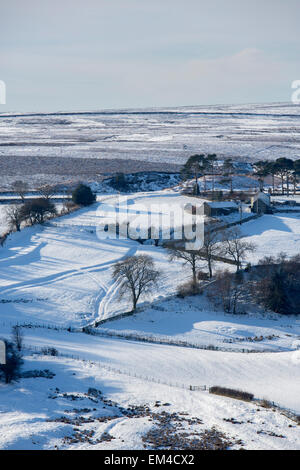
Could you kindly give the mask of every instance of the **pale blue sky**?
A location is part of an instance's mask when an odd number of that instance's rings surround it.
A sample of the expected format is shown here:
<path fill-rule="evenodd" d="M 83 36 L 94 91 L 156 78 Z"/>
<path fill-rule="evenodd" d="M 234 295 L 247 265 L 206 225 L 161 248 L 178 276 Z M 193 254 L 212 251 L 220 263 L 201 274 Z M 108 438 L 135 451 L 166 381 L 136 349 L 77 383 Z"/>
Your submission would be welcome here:
<path fill-rule="evenodd" d="M 0 79 L 7 83 L 7 105 L 0 105 L 0 112 L 19 111 L 93 110 L 111 108 L 194 105 L 228 103 L 245 103 L 290 101 L 291 82 L 300 78 L 300 26 L 300 0 L 98 0 L 10 0 L 1 4 L 0 55 Z"/>

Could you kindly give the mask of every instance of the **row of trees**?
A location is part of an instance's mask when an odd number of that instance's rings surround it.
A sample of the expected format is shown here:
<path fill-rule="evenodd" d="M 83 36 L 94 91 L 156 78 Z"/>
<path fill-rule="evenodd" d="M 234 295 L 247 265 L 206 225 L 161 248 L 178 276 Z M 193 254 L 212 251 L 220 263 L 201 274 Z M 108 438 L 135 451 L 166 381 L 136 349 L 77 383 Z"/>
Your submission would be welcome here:
<path fill-rule="evenodd" d="M 288 196 L 290 192 L 290 184 L 294 185 L 293 186 L 293 191 L 295 195 L 300 178 L 300 159 L 294 161 L 288 158 L 284 158 L 279 158 L 274 161 L 264 160 L 256 162 L 254 166 L 255 170 L 255 176 L 257 177 L 261 191 L 263 191 L 265 178 L 271 175 L 272 179 L 272 188 L 273 194 L 275 191 L 275 177 L 280 178 L 281 184 L 281 191 L 284 195 L 286 185 L 286 192 Z"/>
<path fill-rule="evenodd" d="M 22 222 L 29 225 L 33 225 L 37 223 L 42 224 L 47 217 L 56 215 L 56 210 L 55 205 L 48 199 L 40 198 L 36 198 L 24 202 L 23 204 L 12 205 L 8 207 L 6 211 L 7 215 L 7 220 L 10 230 L 20 231 Z"/>
<path fill-rule="evenodd" d="M 282 254 L 277 257 L 265 257 L 254 267 L 249 266 L 244 270 L 239 270 L 235 273 L 226 270 L 218 270 L 212 283 L 208 284 L 207 294 L 213 303 L 221 307 L 226 312 L 236 314 L 240 305 L 241 298 L 245 298 L 252 302 L 254 300 L 268 309 L 281 314 L 300 314 L 300 255 L 288 259 L 286 255 Z M 120 283 L 120 296 L 129 295 L 132 301 L 132 311 L 134 311 L 141 296 L 158 287 L 161 274 L 155 267 L 153 260 L 150 256 L 144 255 L 130 257 L 116 264 L 113 273 L 113 278 Z M 177 257 L 190 265 L 193 276 L 192 282 L 186 282 L 178 287 L 178 295 L 182 297 L 195 294 L 201 293 L 201 284 L 198 284 L 196 274 L 198 254 L 190 252 L 171 251 L 170 259 Z M 232 248 L 239 246 L 238 250 L 234 250 L 234 258 L 243 257 L 250 247 L 240 240 L 228 240 Z"/>
<path fill-rule="evenodd" d="M 199 250 L 185 250 L 182 246 L 177 246 L 176 242 L 168 245 L 170 260 L 177 259 L 183 260 L 184 264 L 189 265 L 191 269 L 193 282 L 196 283 L 199 276 L 199 270 L 205 261 L 207 266 L 209 279 L 213 277 L 213 266 L 216 261 L 227 261 L 236 265 L 236 271 L 241 270 L 242 261 L 244 261 L 248 253 L 255 251 L 255 245 L 242 238 L 242 233 L 238 227 L 232 227 L 231 229 L 223 230 L 216 230 L 212 227 L 208 227 L 205 232 L 203 247 Z"/>
<path fill-rule="evenodd" d="M 230 191 L 233 192 L 233 176 L 237 171 L 235 167 L 234 162 L 232 158 L 226 158 L 222 163 L 222 165 L 219 164 L 216 154 L 195 154 L 190 157 L 184 165 L 181 171 L 181 175 L 183 180 L 194 178 L 196 182 L 195 187 L 195 194 L 199 194 L 199 189 L 198 180 L 201 175 L 203 177 L 204 189 L 203 187 L 205 193 L 207 190 L 207 182 L 206 178 L 208 174 L 212 177 L 211 181 L 212 185 L 212 191 L 215 192 L 215 178 L 216 174 L 220 174 L 229 182 L 230 186 Z"/>
<path fill-rule="evenodd" d="M 45 184 L 36 188 L 36 190 L 40 197 L 44 199 L 48 200 L 56 194 L 58 190 L 58 186 L 56 185 Z M 24 204 L 26 195 L 29 191 L 29 186 L 27 182 L 20 180 L 16 180 L 18 181 L 13 182 L 11 186 L 13 191 L 17 194 L 18 194 L 21 199 L 21 200 Z"/>
<path fill-rule="evenodd" d="M 9 205 L 6 210 L 7 217 L 7 221 L 10 231 L 21 231 L 21 224 L 24 223 L 27 225 L 33 225 L 37 223 L 43 223 L 47 217 L 50 217 L 56 215 L 56 210 L 55 206 L 52 202 L 51 199 L 57 191 L 57 185 L 46 185 L 40 186 L 37 190 L 39 197 L 30 199 L 26 199 L 26 195 L 29 190 L 29 185 L 24 181 L 18 180 L 11 184 L 13 191 L 21 198 L 21 204 Z"/>
<path fill-rule="evenodd" d="M 72 199 L 74 203 L 81 205 L 87 205 L 91 204 L 96 201 L 95 194 L 92 192 L 90 187 L 81 183 L 79 183 L 75 188 L 72 193 Z M 59 185 L 54 185 L 46 184 L 36 188 L 36 192 L 38 193 L 39 197 L 46 200 L 50 200 L 59 190 Z M 26 194 L 29 192 L 29 186 L 27 182 L 20 180 L 16 180 L 18 181 L 13 182 L 11 186 L 13 191 L 18 194 L 22 202 L 24 203 Z"/>
<path fill-rule="evenodd" d="M 25 198 L 28 188 L 27 183 L 20 181 L 15 182 L 13 187 L 21 199 L 21 203 L 8 206 L 6 211 L 7 221 L 10 231 L 20 231 L 22 223 L 25 223 L 26 225 L 43 224 L 46 219 L 57 215 L 57 211 L 55 206 L 51 199 L 54 195 L 57 189 L 55 186 L 47 185 L 39 188 L 40 197 L 36 198 L 28 199 Z M 72 194 L 72 198 L 73 204 L 86 206 L 94 203 L 96 199 L 95 194 L 91 191 L 90 187 L 80 183 L 74 190 Z M 68 210 L 63 211 L 68 213 Z"/>
<path fill-rule="evenodd" d="M 181 174 L 183 180 L 194 178 L 196 182 L 195 187 L 195 194 L 199 194 L 199 188 L 198 181 L 200 176 L 203 176 L 204 192 L 206 192 L 207 188 L 206 178 L 209 174 L 212 178 L 212 191 L 215 191 L 215 174 L 220 173 L 230 182 L 230 191 L 233 192 L 233 176 L 237 171 L 231 158 L 226 158 L 221 166 L 218 163 L 216 154 L 195 154 L 190 157 L 184 165 L 182 169 Z M 300 160 L 293 160 L 283 157 L 275 160 L 276 161 L 264 160 L 258 161 L 253 165 L 255 170 L 255 175 L 259 184 L 260 190 L 263 191 L 265 178 L 271 175 L 272 179 L 272 189 L 275 193 L 275 178 L 278 177 L 281 181 L 281 190 L 284 195 L 284 187 L 286 184 L 286 191 L 288 196 L 290 191 L 290 185 L 291 183 L 295 194 L 300 177 Z"/>
<path fill-rule="evenodd" d="M 206 233 L 203 247 L 199 250 L 185 250 L 182 246 L 177 246 L 175 242 L 167 245 L 170 262 L 176 259 L 180 260 L 191 269 L 192 278 L 191 289 L 196 292 L 199 279 L 212 278 L 213 274 L 213 264 L 217 261 L 227 261 L 236 265 L 237 273 L 241 269 L 241 265 L 247 254 L 255 250 L 255 245 L 241 238 L 241 233 L 239 229 L 235 227 L 229 230 L 219 231 L 209 229 Z M 115 264 L 112 276 L 114 280 L 120 283 L 119 293 L 121 297 L 128 294 L 132 300 L 132 309 L 135 310 L 137 303 L 142 295 L 152 290 L 157 284 L 161 274 L 156 269 L 152 258 L 146 255 L 131 256 Z M 199 269 L 204 267 L 204 263 L 207 265 L 208 275 Z"/>

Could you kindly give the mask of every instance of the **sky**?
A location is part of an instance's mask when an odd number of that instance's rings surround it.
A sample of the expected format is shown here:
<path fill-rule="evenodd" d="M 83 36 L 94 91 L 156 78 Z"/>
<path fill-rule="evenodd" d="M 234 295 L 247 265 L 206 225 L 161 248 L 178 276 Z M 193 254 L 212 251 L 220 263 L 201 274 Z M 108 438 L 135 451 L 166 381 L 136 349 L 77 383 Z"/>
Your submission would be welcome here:
<path fill-rule="evenodd" d="M 1 7 L 0 48 L 0 80 L 6 84 L 6 104 L 0 104 L 0 112 L 62 111 L 225 104 L 287 102 L 291 100 L 293 80 L 300 80 L 300 26 L 300 0 L 25 0 L 0 0 Z"/>

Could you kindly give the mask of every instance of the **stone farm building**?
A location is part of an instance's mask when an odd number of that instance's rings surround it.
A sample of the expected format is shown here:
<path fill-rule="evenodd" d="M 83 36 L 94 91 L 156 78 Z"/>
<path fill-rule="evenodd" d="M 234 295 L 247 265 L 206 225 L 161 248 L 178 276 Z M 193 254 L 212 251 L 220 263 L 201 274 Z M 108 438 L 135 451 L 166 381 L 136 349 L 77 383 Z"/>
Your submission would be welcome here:
<path fill-rule="evenodd" d="M 197 207 L 197 215 L 204 215 L 208 217 L 226 216 L 239 211 L 239 207 L 235 202 L 231 201 L 214 202 L 208 201 L 203 201 L 202 205 Z M 196 207 L 192 204 L 187 204 L 185 210 L 191 213 L 196 213 Z"/>
<path fill-rule="evenodd" d="M 271 200 L 270 195 L 262 192 L 260 192 L 251 198 L 251 211 L 254 213 L 260 214 L 265 213 L 270 213 L 272 212 L 271 207 Z"/>

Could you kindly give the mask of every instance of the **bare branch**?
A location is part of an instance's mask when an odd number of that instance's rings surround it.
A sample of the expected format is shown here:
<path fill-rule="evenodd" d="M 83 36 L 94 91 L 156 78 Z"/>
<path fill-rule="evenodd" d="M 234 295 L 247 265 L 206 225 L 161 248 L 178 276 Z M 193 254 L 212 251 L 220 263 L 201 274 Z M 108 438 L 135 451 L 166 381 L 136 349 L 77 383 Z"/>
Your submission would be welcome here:
<path fill-rule="evenodd" d="M 126 258 L 126 259 L 115 264 L 112 276 L 116 281 L 120 281 L 121 283 L 119 290 L 120 297 L 128 294 L 132 296 L 133 309 L 134 311 L 141 295 L 149 293 L 157 283 L 160 273 L 156 270 L 155 270 L 153 261 L 151 257 L 146 255 L 139 255 Z"/>

